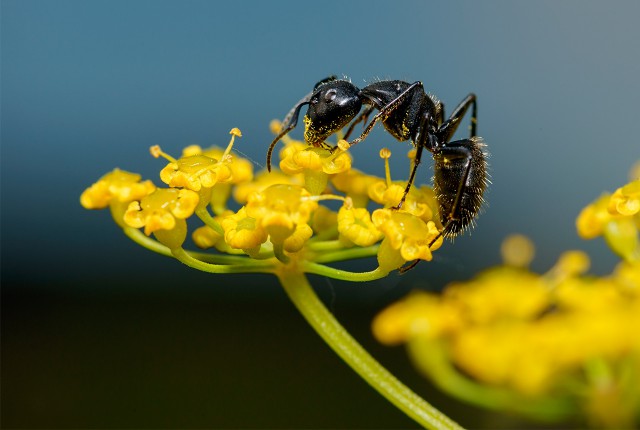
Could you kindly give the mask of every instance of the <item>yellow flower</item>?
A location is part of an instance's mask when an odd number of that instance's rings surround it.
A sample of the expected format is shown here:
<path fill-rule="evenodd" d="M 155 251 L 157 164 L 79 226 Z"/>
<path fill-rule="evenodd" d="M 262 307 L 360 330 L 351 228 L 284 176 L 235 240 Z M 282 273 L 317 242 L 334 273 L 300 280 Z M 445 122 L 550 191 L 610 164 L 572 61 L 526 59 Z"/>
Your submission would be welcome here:
<path fill-rule="evenodd" d="M 549 304 L 549 288 L 540 276 L 529 272 L 509 267 L 500 267 L 485 271 L 471 281 L 463 282 L 456 282 L 449 285 L 444 293 L 446 300 L 456 303 L 467 320 L 472 324 L 486 324 L 493 321 L 504 319 L 508 320 L 532 318 L 542 313 Z"/>
<path fill-rule="evenodd" d="M 390 345 L 406 342 L 416 337 L 421 337 L 429 339 L 435 339 L 458 330 L 462 323 L 461 316 L 456 308 L 447 303 L 443 303 L 437 295 L 416 292 L 388 307 L 375 317 L 372 326 L 373 333 L 380 342 Z"/>
<path fill-rule="evenodd" d="M 338 230 L 342 238 L 346 239 L 355 244 L 363 247 L 370 246 L 382 239 L 382 233 L 376 227 L 371 220 L 371 216 L 369 212 L 366 208 L 354 208 L 349 204 L 345 204 L 339 210 L 337 218 Z"/>
<path fill-rule="evenodd" d="M 335 228 L 338 223 L 338 214 L 325 206 L 319 204 L 317 208 L 313 213 L 310 224 L 315 234 L 327 232 L 333 229 L 335 232 Z M 331 236 L 333 237 L 337 236 L 337 233 Z"/>
<path fill-rule="evenodd" d="M 313 232 L 312 228 L 307 224 L 297 224 L 295 229 L 292 234 L 287 237 L 284 241 L 283 246 L 284 250 L 288 252 L 293 253 L 300 251 L 304 246 L 307 240 L 312 236 Z"/>
<path fill-rule="evenodd" d="M 562 253 L 554 267 L 550 270 L 548 275 L 553 277 L 562 279 L 579 275 L 584 273 L 590 268 L 590 261 L 588 255 L 581 251 L 573 250 L 575 251 L 567 251 Z"/>
<path fill-rule="evenodd" d="M 170 163 L 160 172 L 160 177 L 163 182 L 172 187 L 183 187 L 195 191 L 199 191 L 203 188 L 211 188 L 219 182 L 230 182 L 232 178 L 232 172 L 228 165 L 229 162 L 222 162 L 204 155 L 192 155 Z"/>
<path fill-rule="evenodd" d="M 140 199 L 152 192 L 155 188 L 152 182 L 148 180 L 140 182 L 141 176 L 137 174 L 127 172 L 116 168 L 111 172 L 105 175 L 90 187 L 83 192 L 80 198 L 81 205 L 87 209 L 102 209 L 107 207 L 114 199 L 120 202 L 125 203 Z"/>
<path fill-rule="evenodd" d="M 229 154 L 229 162 L 228 166 L 231 172 L 231 179 L 225 183 L 236 184 L 252 181 L 253 177 L 253 165 L 247 158 L 240 157 L 235 154 Z M 182 157 L 186 157 L 198 155 L 203 155 L 216 160 L 221 160 L 225 153 L 226 149 L 215 146 L 204 149 L 197 145 L 191 145 L 183 150 Z"/>
<path fill-rule="evenodd" d="M 623 258 L 628 261 L 640 261 L 640 241 L 638 235 L 639 231 L 638 226 L 634 220 L 629 217 L 623 217 L 623 218 L 615 220 L 607 224 L 604 231 L 604 236 L 607 243 L 612 250 Z"/>
<path fill-rule="evenodd" d="M 224 233 L 225 242 L 232 248 L 239 249 L 253 249 L 258 247 L 267 240 L 267 232 L 262 226 L 258 224 L 257 220 L 247 215 L 246 209 L 243 207 L 235 214 L 224 217 L 221 222 Z"/>
<path fill-rule="evenodd" d="M 155 146 L 151 148 L 151 152 L 154 157 L 163 156 L 171 162 L 160 172 L 160 176 L 163 182 L 172 187 L 183 187 L 195 191 L 199 191 L 203 188 L 211 188 L 218 183 L 225 183 L 233 181 L 233 172 L 230 166 L 232 162 L 232 158 L 230 154 L 236 136 L 241 138 L 241 133 L 239 129 L 235 128 L 229 132 L 232 136 L 229 144 L 218 160 L 198 152 L 195 146 L 189 146 L 185 152 L 189 155 L 176 160 L 161 151 L 159 147 Z"/>
<path fill-rule="evenodd" d="M 270 173 L 265 170 L 256 175 L 253 181 L 242 183 L 236 186 L 233 191 L 233 196 L 236 201 L 241 204 L 246 204 L 249 196 L 253 193 L 260 192 L 273 185 L 282 184 L 287 184 L 303 186 L 304 182 L 302 175 L 287 175 L 277 170 L 272 170 Z"/>
<path fill-rule="evenodd" d="M 640 228 L 640 180 L 636 180 L 616 190 L 613 195 L 605 194 L 584 209 L 580 214 L 576 222 L 578 234 L 585 239 L 592 239 L 602 234 L 610 248 L 627 261 L 640 261 L 640 240 L 638 236 Z"/>
<path fill-rule="evenodd" d="M 406 342 L 410 345 L 427 345 L 410 349 L 414 360 L 446 390 L 467 400 L 477 398 L 479 404 L 490 404 L 496 408 L 521 408 L 521 398 L 533 403 L 569 399 L 583 406 L 593 421 L 618 423 L 613 427 L 624 427 L 638 410 L 640 366 L 640 267 L 636 261 L 623 261 L 611 276 L 602 277 L 584 276 L 590 262 L 586 254 L 576 251 L 563 253 L 555 265 L 545 276 L 532 273 L 525 269 L 533 256 L 533 246 L 525 237 L 510 237 L 502 247 L 506 265 L 487 270 L 471 280 L 449 284 L 442 295 L 414 294 L 390 306 L 377 316 L 373 325 L 374 334 L 382 343 L 393 344 Z M 616 393 L 611 402 L 616 408 L 602 409 L 596 400 L 606 399 L 607 393 Z M 443 354 L 441 358 L 451 364 L 442 364 L 434 355 Z M 604 368 L 594 374 L 594 362 Z"/>
<path fill-rule="evenodd" d="M 609 213 L 616 215 L 617 214 L 625 216 L 632 216 L 640 212 L 640 180 L 636 180 L 620 188 L 618 188 L 610 198 L 608 207 Z"/>
<path fill-rule="evenodd" d="M 192 239 L 196 246 L 203 249 L 208 249 L 214 247 L 222 252 L 226 252 L 228 249 L 228 245 L 224 242 L 221 228 L 216 231 L 211 226 L 206 225 L 196 229 L 192 234 Z M 233 211 L 227 210 L 212 218 L 213 221 L 221 225 L 221 221 L 226 217 L 234 214 Z"/>
<path fill-rule="evenodd" d="M 633 297 L 640 298 L 640 261 L 634 262 L 626 262 L 622 261 L 616 268 L 613 275 L 623 294 L 628 294 Z"/>
<path fill-rule="evenodd" d="M 301 173 L 306 169 L 321 171 L 322 165 L 321 154 L 326 157 L 330 153 L 327 149 L 308 147 L 305 143 L 297 141 L 290 141 L 280 152 L 280 169 L 285 173 L 289 175 L 293 175 Z"/>
<path fill-rule="evenodd" d="M 583 209 L 580 213 L 576 221 L 576 225 L 578 233 L 583 239 L 591 239 L 603 234 L 605 225 L 611 221 L 613 217 L 608 210 L 610 195 L 604 193 L 601 197 Z"/>
<path fill-rule="evenodd" d="M 369 200 L 368 192 L 373 183 L 377 182 L 379 180 L 376 176 L 367 175 L 355 169 L 351 169 L 334 175 L 331 179 L 331 182 L 337 190 L 345 193 L 347 197 L 351 198 L 355 207 L 366 207 Z"/>
<path fill-rule="evenodd" d="M 192 215 L 199 201 L 198 194 L 191 190 L 170 188 L 172 189 L 157 189 L 139 202 L 135 201 L 130 204 L 124 216 L 124 220 L 127 225 L 136 228 L 144 227 L 144 232 L 148 237 L 152 232 L 164 244 L 172 249 L 181 246 L 186 237 L 186 224 L 185 219 Z"/>
<path fill-rule="evenodd" d="M 431 188 L 425 186 L 419 189 L 412 187 L 407 195 L 401 211 L 409 213 L 421 219 L 426 222 L 434 221 L 437 227 L 441 227 L 440 221 L 438 217 L 438 206 L 435 194 Z M 369 197 L 374 201 L 386 207 L 395 207 L 400 203 L 406 187 L 406 182 L 396 182 L 389 184 L 383 180 L 376 180 L 369 188 Z"/>
<path fill-rule="evenodd" d="M 198 228 L 192 233 L 192 238 L 195 245 L 202 249 L 208 249 L 216 246 L 223 237 L 224 236 L 217 232 L 212 228 L 206 225 Z"/>
<path fill-rule="evenodd" d="M 438 249 L 444 241 L 433 221 L 426 223 L 421 219 L 409 213 L 387 209 L 379 209 L 373 212 L 372 219 L 374 225 L 385 235 L 378 254 L 378 260 L 381 268 L 392 270 L 397 268 L 406 262 L 419 259 L 428 261 L 432 259 L 432 250 Z M 430 247 L 429 245 L 435 238 L 439 238 Z"/>
<path fill-rule="evenodd" d="M 622 295 L 619 286 L 610 278 L 606 278 L 584 279 L 575 277 L 566 280 L 556 287 L 555 294 L 555 301 L 557 305 L 565 309 L 583 312 L 596 312 L 613 308 L 622 305 L 629 299 Z"/>
<path fill-rule="evenodd" d="M 325 189 L 330 175 L 336 174 L 347 171 L 351 168 L 351 158 L 348 153 L 338 149 L 332 152 L 328 149 L 317 147 L 310 147 L 301 142 L 295 141 L 288 141 L 285 147 L 280 153 L 281 160 L 280 167 L 283 172 L 290 175 L 303 174 L 305 178 L 305 188 L 315 195 L 321 194 Z"/>
<path fill-rule="evenodd" d="M 469 327 L 459 333 L 451 342 L 451 357 L 459 367 L 479 381 L 496 386 L 515 386 L 522 392 L 529 394 L 539 393 L 546 388 L 552 374 L 552 370 L 543 359 L 541 351 L 531 350 L 526 343 L 529 339 L 529 327 L 523 322 L 513 322 L 508 324 Z M 526 354 L 530 354 L 535 358 L 537 365 L 531 366 L 534 360 L 527 360 Z"/>
<path fill-rule="evenodd" d="M 257 192 L 249 196 L 246 208 L 247 215 L 256 219 L 258 225 L 266 230 L 272 243 L 284 245 L 284 241 L 296 232 L 298 225 L 307 224 L 313 211 L 317 208 L 317 202 L 312 199 L 308 191 L 299 186 L 281 184 L 270 186 L 261 192 Z"/>

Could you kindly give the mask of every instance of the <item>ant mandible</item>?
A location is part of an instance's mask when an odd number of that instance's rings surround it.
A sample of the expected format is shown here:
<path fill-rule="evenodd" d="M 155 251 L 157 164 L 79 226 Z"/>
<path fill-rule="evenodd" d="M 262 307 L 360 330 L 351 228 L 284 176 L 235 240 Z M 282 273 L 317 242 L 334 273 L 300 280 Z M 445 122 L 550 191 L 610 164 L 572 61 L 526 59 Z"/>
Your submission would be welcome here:
<path fill-rule="evenodd" d="M 473 222 L 483 203 L 483 194 L 488 184 L 487 167 L 484 141 L 476 136 L 477 106 L 475 93 L 469 94 L 453 111 L 449 118 L 445 120 L 444 105 L 434 97 L 425 93 L 422 82 L 410 83 L 398 80 L 379 81 L 360 89 L 348 81 L 331 76 L 316 84 L 311 92 L 299 101 L 287 115 L 283 121 L 282 129 L 271 144 L 267 154 L 267 169 L 271 171 L 271 158 L 274 147 L 278 141 L 296 127 L 301 108 L 305 105 L 309 106 L 304 119 L 305 128 L 304 137 L 307 144 L 334 150 L 324 140 L 351 123 L 343 139 L 348 140 L 356 124 L 366 121 L 375 108 L 379 111 L 364 129 L 360 136 L 349 142 L 350 147 L 364 140 L 377 122 L 381 121 L 386 130 L 399 141 L 410 140 L 416 148 L 414 163 L 403 196 L 395 209 L 400 209 L 413 183 L 424 148 L 431 152 L 435 163 L 434 168 L 433 187 L 439 206 L 443 229 L 440 235 L 449 238 L 455 237 Z M 470 106 L 471 110 L 470 138 L 450 141 Z M 366 108 L 360 113 L 364 104 Z"/>

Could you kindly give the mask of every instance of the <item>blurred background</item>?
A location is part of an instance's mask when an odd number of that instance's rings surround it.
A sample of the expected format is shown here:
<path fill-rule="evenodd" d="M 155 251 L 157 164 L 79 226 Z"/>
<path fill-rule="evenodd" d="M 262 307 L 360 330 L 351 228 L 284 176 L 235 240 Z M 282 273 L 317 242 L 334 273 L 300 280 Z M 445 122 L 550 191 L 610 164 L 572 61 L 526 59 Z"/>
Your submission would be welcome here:
<path fill-rule="evenodd" d="M 538 247 L 533 269 L 546 271 L 562 251 L 579 247 L 591 254 L 593 273 L 608 274 L 616 260 L 601 241 L 581 242 L 573 224 L 581 208 L 601 194 L 625 183 L 629 169 L 640 156 L 637 134 L 640 64 L 640 2 L 551 1 L 525 2 L 324 1 L 320 2 L 106 1 L 72 1 L 2 0 L 1 7 L 1 102 L 2 426 L 17 428 L 195 428 L 410 428 L 416 425 L 377 395 L 328 349 L 289 303 L 274 278 L 264 275 L 214 276 L 196 272 L 135 245 L 120 233 L 107 211 L 89 212 L 79 207 L 80 192 L 115 167 L 139 173 L 157 183 L 162 162 L 149 157 L 148 147 L 155 144 L 177 156 L 185 145 L 226 145 L 231 127 L 239 127 L 244 135 L 235 146 L 262 168 L 271 137 L 268 121 L 281 117 L 320 79 L 332 74 L 347 75 L 358 87 L 379 79 L 420 80 L 451 109 L 471 91 L 479 100 L 479 133 L 490 147 L 492 184 L 486 196 L 489 203 L 473 231 L 439 249 L 432 263 L 423 263 L 408 274 L 360 285 L 315 278 L 311 281 L 338 319 L 394 374 L 462 424 L 475 428 L 511 428 L 525 424 L 464 406 L 438 393 L 413 369 L 401 348 L 380 347 L 370 334 L 370 321 L 379 310 L 413 289 L 441 289 L 450 281 L 465 279 L 499 261 L 499 245 L 506 235 L 517 232 L 530 236 Z M 380 129 L 353 150 L 357 168 L 382 176 L 379 148 L 392 149 L 392 174 L 397 180 L 408 177 L 407 143 L 400 143 Z M 432 172 L 429 158 L 419 172 L 421 182 L 428 182 Z M 354 269 L 371 270 L 374 259 L 355 263 Z"/>

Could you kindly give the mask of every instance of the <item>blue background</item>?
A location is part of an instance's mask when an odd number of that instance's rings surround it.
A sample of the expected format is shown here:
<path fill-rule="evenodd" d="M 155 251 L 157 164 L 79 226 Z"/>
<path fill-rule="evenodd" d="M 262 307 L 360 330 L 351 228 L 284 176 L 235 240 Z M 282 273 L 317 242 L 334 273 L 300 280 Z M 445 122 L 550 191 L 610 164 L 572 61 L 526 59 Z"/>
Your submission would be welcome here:
<path fill-rule="evenodd" d="M 640 3 L 575 1 L 508 2 L 330 1 L 315 2 L 109 1 L 1 1 L 2 351 L 2 425 L 10 427 L 405 427 L 414 425 L 368 389 L 309 330 L 271 277 L 256 275 L 218 277 L 201 274 L 139 248 L 121 235 L 106 212 L 85 212 L 77 201 L 82 190 L 116 166 L 155 180 L 162 163 L 147 154 L 153 143 L 176 155 L 186 144 L 225 145 L 231 128 L 239 126 L 244 136 L 235 146 L 261 167 L 270 141 L 269 120 L 280 117 L 320 79 L 330 74 L 347 75 L 359 87 L 377 78 L 419 80 L 450 109 L 470 91 L 479 97 L 479 133 L 489 144 L 492 182 L 486 197 L 490 201 L 475 230 L 440 249 L 433 263 L 424 263 L 409 274 L 359 286 L 314 278 L 314 283 L 340 319 L 395 373 L 467 426 L 510 426 L 508 421 L 495 422 L 438 395 L 411 368 L 402 350 L 379 347 L 369 333 L 368 323 L 378 310 L 413 288 L 441 289 L 448 281 L 463 279 L 499 261 L 498 246 L 507 233 L 522 232 L 533 238 L 538 250 L 533 268 L 546 271 L 563 250 L 580 247 L 591 253 L 594 273 L 607 274 L 616 262 L 601 241 L 584 242 L 576 237 L 574 222 L 579 210 L 599 194 L 625 183 L 630 166 L 640 157 L 637 135 L 640 64 Z M 406 145 L 378 129 L 354 151 L 358 168 L 383 175 L 377 152 L 384 145 L 393 150 L 392 173 L 398 179 L 407 177 Z M 425 183 L 432 174 L 428 160 L 419 173 Z M 365 271 L 375 263 L 367 260 L 354 266 Z"/>

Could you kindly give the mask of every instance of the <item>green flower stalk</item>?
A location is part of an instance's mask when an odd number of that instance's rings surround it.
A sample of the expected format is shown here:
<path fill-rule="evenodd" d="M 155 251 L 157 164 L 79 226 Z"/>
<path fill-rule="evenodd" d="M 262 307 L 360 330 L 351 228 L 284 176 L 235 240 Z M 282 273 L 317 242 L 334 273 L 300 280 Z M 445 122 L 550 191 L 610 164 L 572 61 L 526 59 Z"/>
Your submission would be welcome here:
<path fill-rule="evenodd" d="M 380 178 L 364 174 L 352 168 L 352 159 L 345 145 L 338 145 L 334 151 L 311 147 L 287 137 L 283 138 L 285 146 L 280 155 L 280 171 L 254 173 L 252 164 L 233 153 L 234 138 L 242 136 L 238 129 L 233 129 L 231 141 L 225 149 L 189 146 L 177 160 L 156 146 L 151 148 L 152 156 L 165 158 L 169 163 L 160 171 L 160 178 L 167 187 L 159 187 L 135 174 L 116 169 L 104 176 L 81 195 L 81 204 L 89 210 L 109 207 L 116 223 L 130 239 L 150 250 L 176 259 L 194 269 L 212 273 L 267 273 L 277 276 L 289 297 L 308 322 L 337 354 L 375 389 L 416 422 L 428 429 L 458 429 L 458 425 L 410 390 L 386 370 L 353 339 L 318 299 L 306 278 L 308 273 L 354 282 L 363 282 L 379 279 L 415 260 L 432 260 L 432 253 L 442 245 L 441 224 L 433 190 L 426 186 L 411 188 L 401 211 L 392 209 L 400 200 L 406 184 L 392 182 L 388 164 L 389 150 L 380 151 L 385 162 L 386 178 Z M 375 256 L 378 264 L 365 272 L 354 272 L 332 268 L 331 263 Z M 189 231 L 187 220 L 195 216 L 203 225 L 191 232 L 192 242 L 204 251 L 189 250 L 184 247 Z M 340 202 L 341 208 L 334 212 L 325 203 L 332 200 Z M 232 198 L 241 208 L 231 211 L 229 203 Z M 273 122 L 272 129 L 279 131 L 281 124 Z M 371 212 L 368 208 L 378 206 Z"/>

